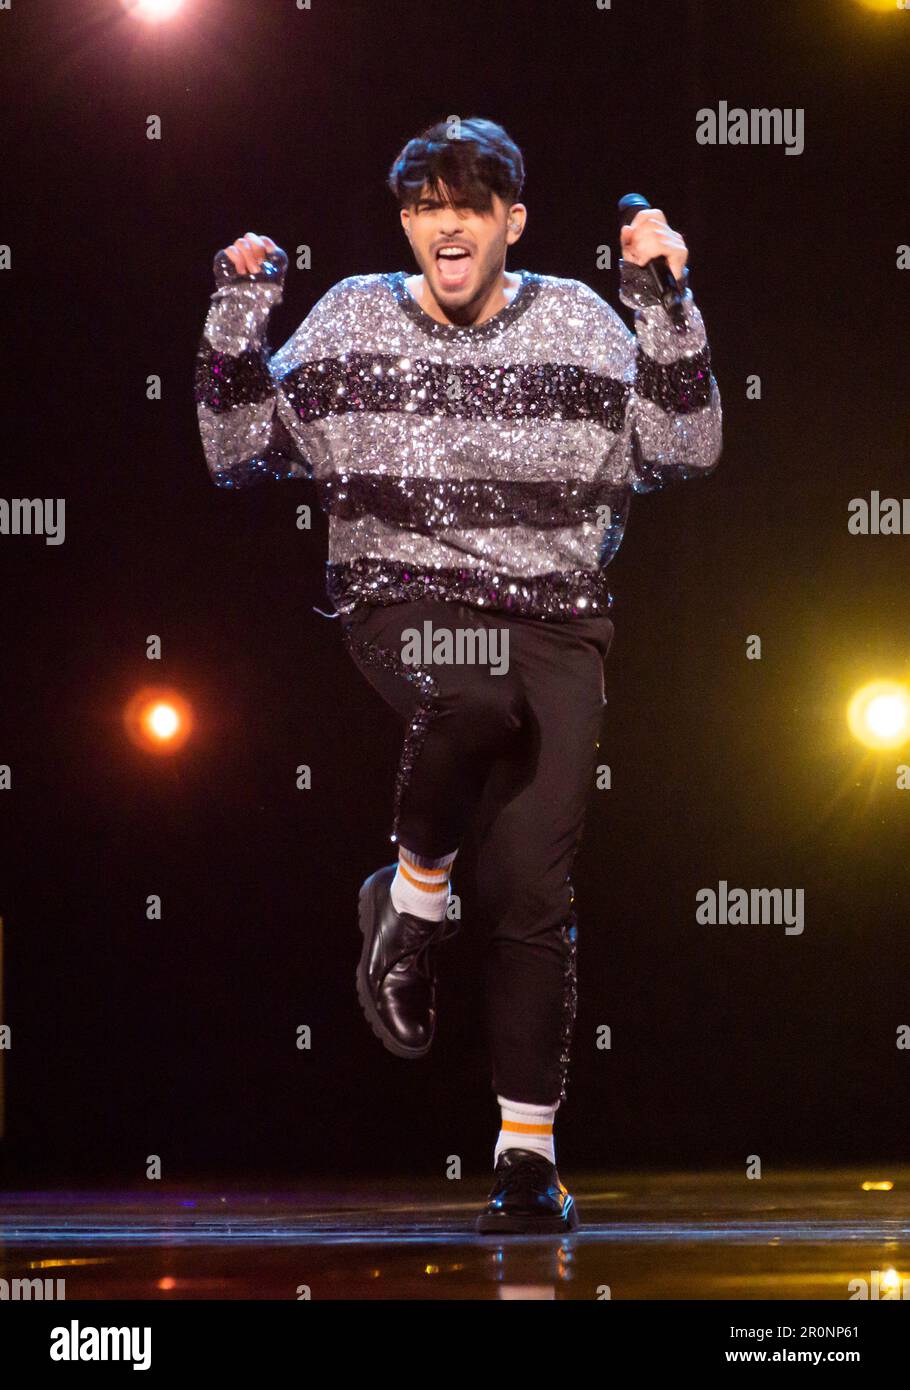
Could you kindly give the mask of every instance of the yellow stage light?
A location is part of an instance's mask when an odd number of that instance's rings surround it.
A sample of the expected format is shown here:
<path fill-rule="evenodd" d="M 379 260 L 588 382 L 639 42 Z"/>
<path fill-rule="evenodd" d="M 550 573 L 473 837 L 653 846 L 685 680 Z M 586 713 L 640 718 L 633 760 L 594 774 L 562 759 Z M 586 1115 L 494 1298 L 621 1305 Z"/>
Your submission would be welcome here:
<path fill-rule="evenodd" d="M 897 0 L 855 0 L 862 8 L 882 13 L 887 12 L 899 12 L 902 7 Z"/>
<path fill-rule="evenodd" d="M 910 691 L 907 686 L 892 680 L 876 680 L 861 688 L 851 699 L 847 713 L 848 724 L 854 737 L 865 746 L 874 749 L 896 748 L 910 740 Z"/>

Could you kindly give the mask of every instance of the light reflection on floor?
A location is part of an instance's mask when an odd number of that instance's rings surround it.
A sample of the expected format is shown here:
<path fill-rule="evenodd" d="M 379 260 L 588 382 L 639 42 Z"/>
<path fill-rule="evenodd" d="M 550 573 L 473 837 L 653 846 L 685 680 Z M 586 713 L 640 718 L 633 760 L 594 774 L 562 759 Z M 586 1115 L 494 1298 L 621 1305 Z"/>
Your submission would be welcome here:
<path fill-rule="evenodd" d="M 910 1294 L 910 1169 L 791 1171 L 754 1181 L 732 1173 L 640 1173 L 574 1176 L 571 1184 L 583 1222 L 581 1230 L 565 1237 L 494 1237 L 474 1235 L 471 1224 L 489 1185 L 482 1179 L 465 1180 L 456 1195 L 444 1181 L 330 1182 L 323 1179 L 273 1192 L 220 1188 L 0 1193 L 0 1279 L 66 1279 L 66 1299 L 300 1299 L 378 1298 L 659 1299 L 848 1299 L 856 1288 L 868 1287 L 874 1296 Z M 864 1180 L 890 1180 L 891 1190 L 861 1190 Z"/>

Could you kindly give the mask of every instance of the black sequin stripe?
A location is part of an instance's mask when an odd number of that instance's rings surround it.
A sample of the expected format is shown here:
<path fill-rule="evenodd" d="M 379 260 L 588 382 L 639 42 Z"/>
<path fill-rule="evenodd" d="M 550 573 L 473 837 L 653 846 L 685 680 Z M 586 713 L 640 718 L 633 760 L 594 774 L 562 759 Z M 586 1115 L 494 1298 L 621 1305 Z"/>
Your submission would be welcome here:
<path fill-rule="evenodd" d="M 636 367 L 635 388 L 639 395 L 658 404 L 667 412 L 686 414 L 701 408 L 709 403 L 711 394 L 711 365 L 710 350 L 706 345 L 701 351 L 668 364 L 659 364 L 639 347 L 636 353 Z"/>
<path fill-rule="evenodd" d="M 198 403 L 219 414 L 239 405 L 255 404 L 267 399 L 274 391 L 274 382 L 270 376 L 263 352 L 246 351 L 236 356 L 216 351 L 205 341 L 197 354 L 195 366 L 194 399 Z"/>
<path fill-rule="evenodd" d="M 390 837 L 393 842 L 398 840 L 403 800 L 411 779 L 414 766 L 423 747 L 430 724 L 440 711 L 439 690 L 438 682 L 431 668 L 424 664 L 405 664 L 398 652 L 358 635 L 349 629 L 342 627 L 342 639 L 350 654 L 366 664 L 379 666 L 405 679 L 417 690 L 417 703 L 409 720 L 395 778 L 392 831 Z"/>
<path fill-rule="evenodd" d="M 326 564 L 326 590 L 337 612 L 350 613 L 360 604 L 385 605 L 423 599 L 460 602 L 480 608 L 551 621 L 565 621 L 577 617 L 603 615 L 613 604 L 613 596 L 607 587 L 605 570 L 557 571 L 531 577 L 511 577 L 476 568 L 420 567 L 405 562 L 361 557 L 353 561 Z"/>
<path fill-rule="evenodd" d="M 226 464 L 213 470 L 211 476 L 216 487 L 227 489 L 246 489 L 268 482 L 284 481 L 298 478 L 300 474 L 288 460 L 277 454 L 263 456 L 256 456 L 237 462 Z"/>
<path fill-rule="evenodd" d="M 452 365 L 395 355 L 352 352 L 299 365 L 282 378 L 282 388 L 300 419 L 305 422 L 352 411 L 397 412 L 458 418 L 511 420 L 536 419 L 590 420 L 618 433 L 621 428 L 630 387 L 620 380 L 598 374 L 574 364 Z"/>
<path fill-rule="evenodd" d="M 588 481 L 579 479 L 538 481 L 426 478 L 365 472 L 335 473 L 318 480 L 319 499 L 327 514 L 350 521 L 367 514 L 389 524 L 427 532 L 440 528 L 490 527 L 529 525 L 545 528 L 572 526 L 600 520 L 596 508 L 607 505 L 613 512 L 622 510 L 627 490 L 602 480 Z"/>
<path fill-rule="evenodd" d="M 564 1102 L 567 1098 L 566 1088 L 577 1010 L 577 915 L 571 907 L 566 918 L 560 927 L 560 938 L 563 955 L 562 1002 L 562 1023 L 560 1043 L 559 1070 L 560 1089 L 558 1098 Z"/>

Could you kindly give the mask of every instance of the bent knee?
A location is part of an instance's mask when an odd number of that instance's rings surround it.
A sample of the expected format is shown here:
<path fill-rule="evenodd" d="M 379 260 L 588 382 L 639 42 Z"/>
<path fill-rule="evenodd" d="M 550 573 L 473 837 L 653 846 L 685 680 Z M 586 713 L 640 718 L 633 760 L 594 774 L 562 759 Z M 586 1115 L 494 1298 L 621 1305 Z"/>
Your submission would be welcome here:
<path fill-rule="evenodd" d="M 509 676 L 488 676 L 471 682 L 454 693 L 449 702 L 453 718 L 483 738 L 519 732 L 523 724 L 525 708 L 524 693 L 517 681 Z"/>

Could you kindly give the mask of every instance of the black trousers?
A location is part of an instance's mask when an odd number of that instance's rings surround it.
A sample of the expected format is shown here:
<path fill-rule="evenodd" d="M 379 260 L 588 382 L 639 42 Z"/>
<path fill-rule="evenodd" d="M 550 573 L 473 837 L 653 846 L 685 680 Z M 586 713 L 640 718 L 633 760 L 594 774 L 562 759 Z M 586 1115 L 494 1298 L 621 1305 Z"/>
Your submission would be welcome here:
<path fill-rule="evenodd" d="M 604 706 L 604 665 L 615 627 L 606 615 L 559 622 L 517 617 L 434 599 L 383 606 L 364 605 L 341 621 L 346 648 L 368 681 L 407 724 L 395 785 L 392 839 L 421 856 L 438 858 L 460 848 L 469 829 L 476 840 L 476 895 L 490 926 L 486 974 L 486 1014 L 491 1053 L 493 1091 L 512 1100 L 549 1105 L 564 1099 L 576 1009 L 577 918 L 570 875 L 593 788 Z M 497 675 L 491 662 L 409 665 L 402 661 L 404 629 L 423 631 L 428 620 L 434 631 L 508 629 L 508 671 Z"/>

